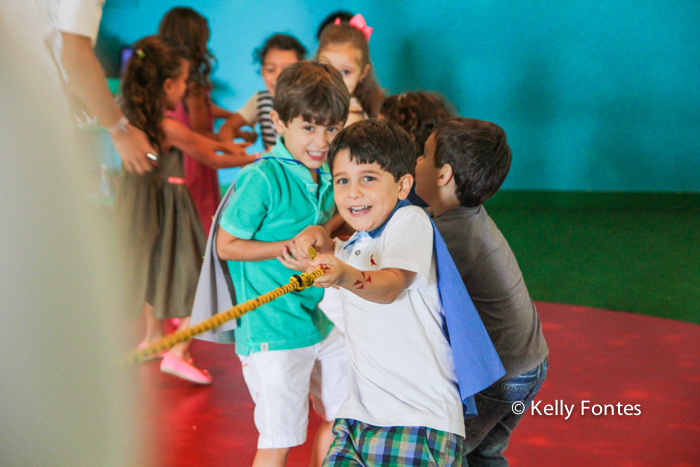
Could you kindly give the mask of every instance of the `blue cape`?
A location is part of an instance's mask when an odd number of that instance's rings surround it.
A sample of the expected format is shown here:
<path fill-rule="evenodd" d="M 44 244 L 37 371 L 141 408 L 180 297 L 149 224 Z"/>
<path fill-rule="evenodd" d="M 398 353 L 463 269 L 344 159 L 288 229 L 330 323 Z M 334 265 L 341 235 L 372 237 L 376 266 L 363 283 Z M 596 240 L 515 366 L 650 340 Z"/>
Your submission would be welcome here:
<path fill-rule="evenodd" d="M 444 328 L 452 349 L 459 389 L 464 408 L 464 416 L 469 418 L 478 414 L 473 396 L 504 376 L 505 370 L 479 315 L 471 299 L 454 262 L 441 235 L 432 220 L 433 232 L 433 247 L 436 263 L 438 288 L 445 318 Z M 410 205 L 410 201 L 404 200 L 399 202 L 383 225 L 377 229 L 368 233 L 373 239 L 380 235 L 395 212 L 402 207 Z"/>

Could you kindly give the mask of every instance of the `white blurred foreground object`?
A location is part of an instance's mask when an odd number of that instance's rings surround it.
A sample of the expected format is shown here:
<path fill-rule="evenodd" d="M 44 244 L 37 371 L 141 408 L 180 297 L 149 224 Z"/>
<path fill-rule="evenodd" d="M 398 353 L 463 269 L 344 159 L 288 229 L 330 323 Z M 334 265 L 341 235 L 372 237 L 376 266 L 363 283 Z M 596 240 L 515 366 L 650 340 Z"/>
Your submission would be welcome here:
<path fill-rule="evenodd" d="M 115 102 L 107 85 L 104 72 L 93 50 L 97 36 L 105 0 L 0 0 L 0 20 L 6 31 L 6 41 L 24 57 L 30 57 L 39 61 L 36 71 L 58 91 L 49 93 L 46 98 L 68 109 L 67 90 L 80 102 L 79 121 L 95 119 L 108 130 L 115 149 L 121 158 L 123 167 L 128 171 L 141 174 L 152 170 L 154 165 L 145 154 L 154 151 L 145 134 L 140 130 L 130 125 Z"/>
<path fill-rule="evenodd" d="M 70 147 L 71 122 L 55 95 L 56 87 L 49 81 L 39 62 L 11 45 L 5 25 L 0 21 L 0 191 L 0 312 L 3 320 L 0 330 L 0 463 L 3 467 L 26 466 L 118 466 L 143 465 L 140 448 L 133 442 L 140 434 L 131 415 L 137 408 L 127 404 L 132 398 L 126 386 L 128 375 L 120 371 L 117 362 L 123 343 L 123 322 L 119 314 L 113 280 L 108 280 L 106 268 L 115 266 L 114 248 L 107 243 L 107 231 L 88 202 L 84 190 L 83 169 L 76 163 L 82 157 L 70 157 L 77 149 Z"/>

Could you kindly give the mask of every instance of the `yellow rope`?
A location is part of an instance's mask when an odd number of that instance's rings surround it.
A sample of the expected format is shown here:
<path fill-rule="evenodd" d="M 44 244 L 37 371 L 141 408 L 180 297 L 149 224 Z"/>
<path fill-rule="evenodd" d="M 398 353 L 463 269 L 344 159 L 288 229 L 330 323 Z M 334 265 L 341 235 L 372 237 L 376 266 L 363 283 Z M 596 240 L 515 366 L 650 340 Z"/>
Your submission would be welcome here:
<path fill-rule="evenodd" d="M 240 317 L 244 314 L 289 292 L 302 290 L 312 286 L 314 280 L 323 275 L 323 270 L 319 268 L 311 273 L 296 274 L 290 277 L 289 283 L 260 296 L 233 307 L 226 311 L 219 313 L 204 321 L 190 328 L 167 335 L 143 349 L 129 352 L 124 358 L 126 365 L 133 365 L 144 362 L 151 356 L 157 353 L 171 349 L 177 344 L 191 339 L 195 336 L 220 326 L 226 322 Z M 317 254 L 313 247 L 309 247 L 309 254 L 312 260 Z"/>

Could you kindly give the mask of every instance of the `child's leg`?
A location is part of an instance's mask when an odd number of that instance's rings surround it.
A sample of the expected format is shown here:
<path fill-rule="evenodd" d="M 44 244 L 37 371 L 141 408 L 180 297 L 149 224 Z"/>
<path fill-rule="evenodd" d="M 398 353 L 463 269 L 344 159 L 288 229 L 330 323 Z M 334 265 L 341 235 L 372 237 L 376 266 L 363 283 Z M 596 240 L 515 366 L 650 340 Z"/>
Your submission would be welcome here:
<path fill-rule="evenodd" d="M 507 448 L 510 436 L 513 431 L 513 427 L 508 423 L 501 420 L 494 426 L 490 430 L 475 449 L 464 455 L 464 464 L 468 464 L 471 467 L 508 467 L 508 461 L 504 454 L 505 449 Z"/>
<path fill-rule="evenodd" d="M 354 420 L 338 419 L 334 423 L 332 431 L 334 436 L 333 441 L 323 462 L 323 467 L 365 467 L 365 464 L 356 446 L 356 432 L 355 428 L 358 422 Z"/>
<path fill-rule="evenodd" d="M 256 453 L 252 467 L 285 467 L 287 457 L 289 453 L 290 448 L 279 448 L 277 449 L 258 449 Z"/>
<path fill-rule="evenodd" d="M 465 420 L 464 461 L 471 467 L 498 466 L 507 466 L 508 462 L 503 453 L 508 444 L 510 436 L 525 412 L 517 414 L 512 411 L 513 402 L 522 401 L 525 409 L 529 406 L 543 383 L 547 373 L 548 361 L 546 360 L 535 368 L 510 379 L 496 383 L 475 396 L 479 415 Z"/>
<path fill-rule="evenodd" d="M 153 307 L 149 304 L 145 302 L 143 310 L 143 314 L 145 319 L 146 329 L 146 335 L 144 340 L 149 342 L 153 342 L 163 337 L 162 321 L 154 317 L 153 312 Z"/>
<path fill-rule="evenodd" d="M 298 349 L 256 352 L 246 356 L 240 356 L 244 378 L 249 391 L 255 405 L 254 416 L 255 425 L 259 433 L 255 465 L 279 465 L 275 463 L 286 458 L 286 452 L 291 447 L 303 444 L 306 439 L 309 411 L 309 383 L 314 363 L 315 345 Z"/>
<path fill-rule="evenodd" d="M 310 467 L 317 467 L 321 465 L 333 440 L 332 428 L 337 412 L 347 396 L 348 389 L 347 376 L 347 356 L 343 334 L 335 327 L 319 345 L 315 363 L 311 378 L 311 384 L 310 389 L 314 411 L 318 413 L 324 420 L 319 427 L 314 442 Z"/>
<path fill-rule="evenodd" d="M 176 345 L 169 351 L 179 357 L 185 360 L 189 360 L 191 357 L 189 351 L 190 345 L 191 347 L 192 340 L 187 340 Z M 176 331 L 181 331 L 189 328 L 190 316 L 185 318 L 181 318 Z"/>
<path fill-rule="evenodd" d="M 199 384 L 210 384 L 212 379 L 207 370 L 200 369 L 193 365 L 189 350 L 192 341 L 191 339 L 176 345 L 166 353 L 160 367 L 161 371 L 165 372 L 189 381 Z M 185 330 L 189 327 L 190 317 L 180 319 L 177 331 Z"/>
<path fill-rule="evenodd" d="M 145 302 L 142 313 L 144 316 L 146 327 L 146 336 L 138 345 L 137 349 L 142 350 L 149 347 L 154 342 L 163 337 L 163 325 L 162 321 L 154 317 L 153 313 L 153 309 L 151 305 Z M 144 361 L 150 361 L 162 358 L 165 352 L 161 351 L 151 355 L 151 356 L 145 358 Z"/>
<path fill-rule="evenodd" d="M 323 465 L 325 467 L 405 465 L 437 465 L 447 467 L 460 467 L 462 463 L 462 438 L 456 434 L 418 426 L 397 426 L 379 427 L 355 420 L 347 419 L 337 419 L 333 429 L 334 439 Z"/>
<path fill-rule="evenodd" d="M 321 467 L 323 461 L 326 456 L 333 441 L 333 434 L 332 429 L 333 425 L 333 421 L 326 421 L 322 421 L 317 430 L 313 445 L 310 463 L 310 467 Z"/>

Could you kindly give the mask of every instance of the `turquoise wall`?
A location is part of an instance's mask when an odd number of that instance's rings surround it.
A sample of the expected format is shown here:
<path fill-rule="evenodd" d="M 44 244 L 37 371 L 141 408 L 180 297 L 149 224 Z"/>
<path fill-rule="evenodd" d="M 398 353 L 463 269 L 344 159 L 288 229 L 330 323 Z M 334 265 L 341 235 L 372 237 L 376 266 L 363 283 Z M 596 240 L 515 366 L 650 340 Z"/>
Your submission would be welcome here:
<path fill-rule="evenodd" d="M 509 189 L 624 191 L 700 191 L 700 2 L 693 0 L 654 1 L 626 0 L 564 2 L 551 0 L 472 0 L 460 2 L 386 1 L 328 1 L 270 0 L 263 2 L 232 0 L 190 1 L 142 0 L 107 0 L 97 48 L 108 69 L 115 70 L 119 47 L 155 31 L 162 15 L 175 5 L 189 5 L 208 17 L 212 31 L 210 46 L 220 62 L 215 74 L 215 101 L 234 111 L 255 91 L 264 88 L 251 54 L 271 32 L 293 32 L 314 53 L 316 48 L 315 31 L 323 17 L 340 8 L 362 13 L 375 31 L 370 44 L 378 80 L 391 93 L 420 89 L 439 90 L 458 107 L 460 115 L 494 121 L 506 130 L 514 156 L 512 168 L 504 187 Z"/>

